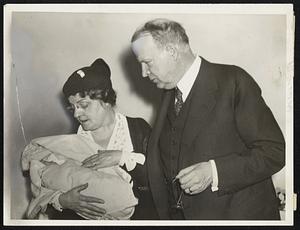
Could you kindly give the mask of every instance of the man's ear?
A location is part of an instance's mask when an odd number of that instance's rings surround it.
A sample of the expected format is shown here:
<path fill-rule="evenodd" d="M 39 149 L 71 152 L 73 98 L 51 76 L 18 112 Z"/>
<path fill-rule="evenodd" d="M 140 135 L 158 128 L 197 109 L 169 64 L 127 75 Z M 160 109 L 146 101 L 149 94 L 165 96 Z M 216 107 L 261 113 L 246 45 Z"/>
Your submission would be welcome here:
<path fill-rule="evenodd" d="M 170 56 L 174 58 L 174 60 L 177 60 L 178 55 L 178 51 L 177 47 L 172 44 L 168 44 L 167 46 L 166 44 L 166 49 Z"/>

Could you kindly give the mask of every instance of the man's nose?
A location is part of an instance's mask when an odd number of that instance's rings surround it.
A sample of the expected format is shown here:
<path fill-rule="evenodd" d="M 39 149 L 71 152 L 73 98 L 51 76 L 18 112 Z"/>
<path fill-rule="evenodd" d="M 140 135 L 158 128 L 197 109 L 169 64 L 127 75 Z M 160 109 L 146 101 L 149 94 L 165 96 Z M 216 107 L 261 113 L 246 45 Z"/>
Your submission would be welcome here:
<path fill-rule="evenodd" d="M 143 63 L 142 66 L 142 76 L 145 77 L 149 77 L 150 72 L 146 64 Z"/>

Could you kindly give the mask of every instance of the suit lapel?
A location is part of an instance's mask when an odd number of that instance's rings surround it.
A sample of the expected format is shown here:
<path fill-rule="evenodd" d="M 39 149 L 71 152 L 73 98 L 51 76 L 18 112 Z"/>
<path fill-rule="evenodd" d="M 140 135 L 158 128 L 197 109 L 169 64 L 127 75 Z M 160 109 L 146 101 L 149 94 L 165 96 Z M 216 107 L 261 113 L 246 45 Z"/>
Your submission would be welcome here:
<path fill-rule="evenodd" d="M 214 107 L 216 103 L 216 99 L 217 85 L 214 77 L 209 67 L 210 64 L 206 60 L 202 58 L 202 62 L 199 73 L 193 86 L 190 93 L 190 104 L 185 127 L 183 131 L 182 142 L 188 145 L 190 145 L 193 141 L 201 129 L 201 128 L 206 121 L 210 112 L 211 112 Z"/>
<path fill-rule="evenodd" d="M 159 146 L 158 147 L 159 142 L 159 138 L 166 118 L 169 105 L 170 101 L 172 97 L 172 90 L 167 90 L 169 91 L 165 91 L 162 103 L 160 107 L 159 113 L 154 124 L 152 132 L 149 140 L 148 147 L 147 161 L 148 175 L 151 190 L 157 211 L 161 219 L 169 219 L 168 212 L 168 196 L 167 192 L 164 178 L 164 174 L 162 170 L 160 157 Z"/>
<path fill-rule="evenodd" d="M 163 96 L 163 100 L 160 106 L 159 113 L 156 118 L 151 135 L 149 141 L 149 151 L 152 152 L 152 148 L 154 148 L 158 143 L 158 142 L 162 128 L 163 128 L 164 122 L 166 118 L 169 105 L 170 101 L 172 97 L 172 91 L 170 90 L 166 90 L 168 91 L 165 91 Z"/>

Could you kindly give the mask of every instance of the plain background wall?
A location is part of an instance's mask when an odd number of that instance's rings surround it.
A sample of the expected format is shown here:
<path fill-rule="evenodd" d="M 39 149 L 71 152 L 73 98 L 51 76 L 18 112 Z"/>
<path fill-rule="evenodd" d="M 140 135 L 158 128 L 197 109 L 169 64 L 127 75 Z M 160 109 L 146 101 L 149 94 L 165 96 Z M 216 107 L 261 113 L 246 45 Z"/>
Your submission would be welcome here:
<path fill-rule="evenodd" d="M 145 79 L 141 79 L 141 70 L 130 49 L 130 43 L 131 35 L 140 24 L 152 18 L 162 17 L 176 20 L 184 26 L 189 37 L 191 46 L 194 52 L 204 57 L 209 61 L 237 65 L 243 68 L 253 76 L 262 89 L 264 99 L 271 109 L 285 136 L 285 115 L 286 21 L 284 16 L 277 15 L 239 15 L 201 14 L 134 14 L 88 13 L 19 13 L 13 13 L 10 34 L 12 62 L 10 66 L 11 74 L 6 77 L 6 90 L 5 101 L 6 123 L 5 143 L 7 151 L 5 162 L 10 168 L 10 180 L 11 218 L 16 219 L 22 218 L 29 202 L 30 194 L 27 180 L 22 174 L 20 163 L 21 153 L 27 143 L 33 138 L 50 135 L 75 132 L 76 124 L 65 109 L 61 93 L 61 89 L 63 84 L 72 72 L 81 67 L 90 65 L 96 58 L 101 57 L 110 65 L 112 76 L 113 85 L 117 93 L 117 110 L 129 116 L 142 117 L 152 125 L 155 117 L 155 110 L 159 104 L 161 91 Z M 279 183 L 284 184 L 284 179 L 280 176 Z M 25 136 L 21 133 L 23 127 Z"/>

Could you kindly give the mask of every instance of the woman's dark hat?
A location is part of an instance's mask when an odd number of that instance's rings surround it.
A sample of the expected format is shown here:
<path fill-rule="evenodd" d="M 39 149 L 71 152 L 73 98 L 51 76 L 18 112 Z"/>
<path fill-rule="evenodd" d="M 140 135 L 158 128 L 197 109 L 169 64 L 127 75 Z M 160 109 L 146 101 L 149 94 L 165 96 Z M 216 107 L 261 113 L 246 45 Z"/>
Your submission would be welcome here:
<path fill-rule="evenodd" d="M 71 95 L 75 95 L 79 92 L 83 92 L 88 91 L 94 89 L 99 89 L 101 90 L 108 89 L 112 88 L 112 84 L 110 79 L 111 73 L 109 66 L 106 63 L 103 59 L 99 58 L 93 62 L 91 66 L 81 68 L 74 72 L 68 79 L 65 83 L 63 87 L 63 91 L 64 95 L 68 98 Z"/>

